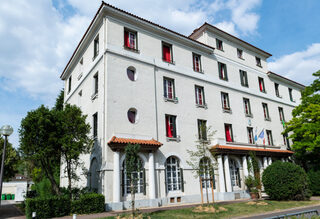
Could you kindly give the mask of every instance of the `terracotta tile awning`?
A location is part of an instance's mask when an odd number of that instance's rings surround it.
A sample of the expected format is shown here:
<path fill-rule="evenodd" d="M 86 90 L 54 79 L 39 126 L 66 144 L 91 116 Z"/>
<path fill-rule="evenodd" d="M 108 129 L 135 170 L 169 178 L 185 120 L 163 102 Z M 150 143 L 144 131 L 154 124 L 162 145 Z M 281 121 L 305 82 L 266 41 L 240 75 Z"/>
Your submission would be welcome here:
<path fill-rule="evenodd" d="M 282 156 L 290 156 L 294 153 L 293 151 L 277 149 L 268 149 L 264 148 L 248 147 L 234 146 L 218 145 L 214 145 L 210 150 L 214 151 L 218 154 L 249 154 L 250 151 L 252 151 L 256 152 L 256 155 L 263 155 Z"/>
<path fill-rule="evenodd" d="M 121 138 L 114 136 L 113 136 L 109 142 L 108 143 L 108 144 L 112 150 L 124 150 L 124 149 L 127 144 L 139 144 L 141 147 L 140 151 L 156 151 L 161 145 L 162 147 L 162 143 L 157 141 L 153 139 L 148 140 L 142 139 L 125 138 Z"/>

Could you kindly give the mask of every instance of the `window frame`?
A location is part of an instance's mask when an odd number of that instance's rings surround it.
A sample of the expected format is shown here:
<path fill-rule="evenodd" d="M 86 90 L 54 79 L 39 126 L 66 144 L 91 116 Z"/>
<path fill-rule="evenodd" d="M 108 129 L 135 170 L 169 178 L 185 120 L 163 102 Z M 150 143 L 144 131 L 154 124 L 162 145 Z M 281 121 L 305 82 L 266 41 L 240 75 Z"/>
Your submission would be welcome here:
<path fill-rule="evenodd" d="M 98 112 L 97 112 L 93 114 L 93 127 L 92 125 L 93 131 L 93 137 L 96 139 L 98 136 Z"/>
<path fill-rule="evenodd" d="M 279 117 L 281 123 L 282 121 L 285 122 L 286 120 L 285 121 L 284 111 L 282 107 L 278 107 Z"/>
<path fill-rule="evenodd" d="M 258 79 L 259 91 L 263 93 L 266 93 L 265 83 L 264 82 L 264 78 L 260 77 L 258 77 Z"/>
<path fill-rule="evenodd" d="M 94 43 L 93 50 L 94 50 L 93 57 L 93 61 L 99 54 L 99 43 L 100 45 L 99 40 L 99 33 L 94 39 Z"/>
<path fill-rule="evenodd" d="M 274 145 L 273 142 L 272 131 L 270 130 L 266 130 L 266 132 L 268 144 L 270 146 Z"/>
<path fill-rule="evenodd" d="M 196 105 L 202 107 L 206 106 L 205 95 L 204 91 L 204 87 L 197 85 L 195 85 L 195 101 Z M 202 100 L 201 98 L 202 102 L 203 103 L 200 103 L 199 93 L 201 94 Z M 199 92 L 200 91 L 202 92 Z"/>
<path fill-rule="evenodd" d="M 221 80 L 228 81 L 228 77 L 227 68 L 226 64 L 221 62 L 218 62 L 218 69 L 219 77 Z"/>
<path fill-rule="evenodd" d="M 241 84 L 243 87 L 247 87 L 247 88 L 249 87 L 248 80 L 247 71 L 241 70 L 240 68 L 239 72 L 240 76 L 240 80 Z M 244 77 L 244 82 L 243 80 Z"/>
<path fill-rule="evenodd" d="M 69 94 L 72 88 L 72 75 L 70 75 L 68 79 L 68 92 L 67 93 Z"/>
<path fill-rule="evenodd" d="M 234 142 L 233 134 L 232 125 L 233 124 L 224 123 L 225 131 L 225 136 L 226 142 Z M 227 131 L 226 127 L 229 127 L 229 132 L 231 133 L 229 133 L 231 140 L 232 141 L 228 141 L 227 138 Z"/>
<path fill-rule="evenodd" d="M 224 51 L 223 46 L 223 41 L 217 38 L 216 39 L 216 49 L 222 51 Z"/>
<path fill-rule="evenodd" d="M 177 116 L 168 114 L 165 114 L 165 117 L 166 137 L 170 139 L 174 139 L 178 138 L 177 131 L 177 127 L 176 120 Z M 169 137 L 169 132 L 168 128 L 170 128 L 171 137 L 170 135 Z"/>
<path fill-rule="evenodd" d="M 173 45 L 169 43 L 163 42 L 162 43 L 162 60 L 167 63 L 171 64 L 175 64 L 174 60 L 173 59 Z M 170 60 L 166 60 L 164 52 L 164 47 L 168 47 L 169 48 L 170 56 Z"/>
<path fill-rule="evenodd" d="M 99 76 L 98 72 L 93 76 L 94 82 L 94 90 L 93 95 L 98 95 L 99 87 L 99 81 L 98 74 Z"/>
<path fill-rule="evenodd" d="M 124 48 L 131 51 L 135 52 L 139 52 L 138 47 L 138 32 L 130 29 L 128 28 L 124 28 Z M 134 36 L 134 42 L 132 47 L 131 43 L 131 39 L 130 36 Z M 125 38 L 128 37 L 128 39 Z M 128 42 L 125 41 L 129 40 L 128 41 Z"/>
<path fill-rule="evenodd" d="M 270 114 L 269 115 L 268 104 L 266 103 L 262 103 L 263 110 L 264 116 L 265 121 L 271 121 Z"/>
<path fill-rule="evenodd" d="M 194 53 L 192 53 L 193 61 L 193 70 L 196 72 L 203 73 L 201 59 L 201 55 Z M 198 58 L 198 70 L 196 67 L 196 58 Z"/>
<path fill-rule="evenodd" d="M 180 166 L 180 161 L 177 157 L 173 156 L 171 156 L 166 159 L 165 166 L 166 191 L 169 193 L 170 192 L 183 192 L 183 170 Z M 170 164 L 168 161 L 170 158 Z M 171 166 L 170 167 L 170 168 L 167 167 Z M 171 175 L 170 176 L 170 177 L 167 176 Z M 176 187 L 176 189 L 173 188 Z M 174 158 L 174 163 L 173 161 Z"/>
<path fill-rule="evenodd" d="M 243 55 L 243 51 L 244 50 L 237 48 L 237 57 L 240 59 L 244 60 Z"/>
<path fill-rule="evenodd" d="M 251 109 L 250 100 L 249 98 L 243 98 L 243 99 L 244 110 L 245 116 L 249 117 L 253 117 Z M 245 103 L 247 102 L 248 104 Z M 248 114 L 247 112 L 248 110 Z"/>
<path fill-rule="evenodd" d="M 199 119 L 197 120 L 198 128 L 198 139 L 201 140 L 206 141 L 208 140 L 207 136 L 208 138 L 207 133 L 207 120 L 203 120 Z M 203 127 L 203 131 L 202 129 Z"/>
<path fill-rule="evenodd" d="M 175 80 L 171 78 L 165 77 L 163 77 L 163 86 L 164 92 L 163 94 L 165 99 L 171 101 L 169 100 L 174 101 L 176 99 L 175 90 Z M 169 94 L 169 82 L 171 82 L 171 93 L 172 97 L 170 99 Z"/>
<path fill-rule="evenodd" d="M 256 62 L 256 66 L 263 68 L 262 67 L 261 58 L 256 56 L 255 55 Z"/>
<path fill-rule="evenodd" d="M 248 141 L 249 144 L 255 144 L 254 134 L 253 131 L 253 127 L 247 127 L 247 131 Z M 250 141 L 251 138 L 251 143 Z"/>
<path fill-rule="evenodd" d="M 146 188 L 145 171 L 144 164 L 141 158 L 139 157 L 138 159 L 140 163 L 141 167 L 141 171 L 139 172 L 134 172 L 131 174 L 138 174 L 139 178 L 138 179 L 135 183 L 136 183 L 136 190 L 135 194 L 146 194 Z M 127 159 L 124 159 L 122 165 L 122 185 L 122 190 L 123 196 L 131 195 L 131 190 L 129 180 L 127 179 L 126 166 L 125 164 L 126 160 Z"/>
<path fill-rule="evenodd" d="M 275 94 L 278 98 L 282 98 L 280 94 L 279 85 L 278 83 L 274 83 L 275 90 Z"/>
<path fill-rule="evenodd" d="M 292 94 L 293 89 L 292 88 L 288 88 L 289 96 L 289 98 L 291 102 L 295 102 L 293 98 L 293 92 Z"/>
<path fill-rule="evenodd" d="M 229 94 L 225 92 L 221 92 L 221 98 L 222 108 L 224 112 L 230 112 L 231 110 L 229 96 Z M 225 104 L 226 102 L 226 106 L 225 108 Z"/>

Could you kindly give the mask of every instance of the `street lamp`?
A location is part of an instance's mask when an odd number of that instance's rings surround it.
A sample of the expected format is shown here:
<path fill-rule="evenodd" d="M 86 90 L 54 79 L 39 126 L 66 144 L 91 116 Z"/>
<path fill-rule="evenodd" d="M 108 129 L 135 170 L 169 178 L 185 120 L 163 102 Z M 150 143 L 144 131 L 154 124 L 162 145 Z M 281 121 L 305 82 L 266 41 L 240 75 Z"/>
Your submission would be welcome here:
<path fill-rule="evenodd" d="M 7 138 L 13 133 L 13 128 L 9 125 L 5 125 L 1 127 L 0 132 L 3 136 L 5 136 L 3 152 L 2 157 L 1 167 L 0 178 L 0 204 L 1 206 L 2 190 L 2 185 L 4 170 L 4 163 L 6 151 Z"/>

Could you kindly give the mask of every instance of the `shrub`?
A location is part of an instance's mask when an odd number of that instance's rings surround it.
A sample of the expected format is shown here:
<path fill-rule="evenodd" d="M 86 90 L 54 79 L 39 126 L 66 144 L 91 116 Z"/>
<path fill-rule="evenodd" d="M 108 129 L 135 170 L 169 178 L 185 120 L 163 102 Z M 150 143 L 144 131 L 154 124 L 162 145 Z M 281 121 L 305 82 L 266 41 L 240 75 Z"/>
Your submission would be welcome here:
<path fill-rule="evenodd" d="M 263 173 L 262 180 L 265 190 L 271 199 L 278 200 L 303 200 L 307 199 L 311 196 L 310 191 L 308 188 L 307 175 L 303 169 L 299 166 L 293 163 L 277 161 L 272 164 L 265 169 Z"/>
<path fill-rule="evenodd" d="M 67 215 L 70 213 L 70 202 L 68 197 L 64 196 L 54 196 L 50 197 L 40 198 L 35 198 L 31 199 L 31 198 L 26 199 L 25 204 L 26 202 L 26 217 L 28 218 L 32 218 L 32 212 L 36 212 L 37 219 L 38 218 L 46 218 L 59 217 Z"/>
<path fill-rule="evenodd" d="M 88 193 L 80 196 L 81 197 L 77 200 L 74 200 L 71 204 L 71 213 L 82 214 L 97 213 L 106 211 L 105 210 L 105 199 L 103 195 L 101 194 L 92 193 Z"/>
<path fill-rule="evenodd" d="M 320 170 L 316 171 L 312 170 L 307 173 L 309 180 L 310 184 L 310 188 L 314 196 L 315 195 L 320 195 Z"/>

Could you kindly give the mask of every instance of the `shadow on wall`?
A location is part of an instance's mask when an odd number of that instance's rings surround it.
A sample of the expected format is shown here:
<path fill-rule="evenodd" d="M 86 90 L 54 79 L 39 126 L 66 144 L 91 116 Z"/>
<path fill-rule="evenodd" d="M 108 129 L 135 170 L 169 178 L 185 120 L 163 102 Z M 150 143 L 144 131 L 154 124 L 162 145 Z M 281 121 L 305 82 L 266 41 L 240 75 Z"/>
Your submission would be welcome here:
<path fill-rule="evenodd" d="M 90 155 L 90 164 L 87 179 L 87 188 L 96 192 L 97 192 L 101 193 L 102 189 L 101 177 L 100 170 L 102 166 L 102 150 L 101 146 L 100 141 L 96 140 L 94 144 L 93 148 Z"/>

